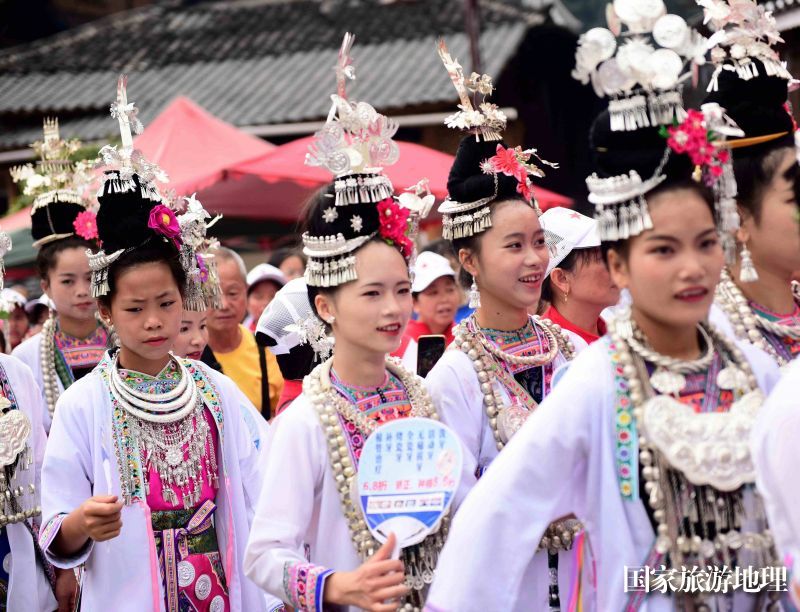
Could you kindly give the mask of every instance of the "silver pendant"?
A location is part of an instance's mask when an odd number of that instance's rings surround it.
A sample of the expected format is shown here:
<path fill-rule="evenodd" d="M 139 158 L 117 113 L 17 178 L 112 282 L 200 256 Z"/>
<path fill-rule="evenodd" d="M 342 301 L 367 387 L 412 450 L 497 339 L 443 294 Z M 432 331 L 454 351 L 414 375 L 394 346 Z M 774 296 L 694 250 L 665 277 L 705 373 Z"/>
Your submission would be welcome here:
<path fill-rule="evenodd" d="M 525 409 L 518 405 L 511 405 L 502 409 L 498 415 L 497 420 L 497 426 L 498 432 L 503 443 L 507 443 L 522 426 L 531 413 Z"/>
<path fill-rule="evenodd" d="M 650 377 L 650 382 L 653 388 L 661 394 L 672 395 L 679 393 L 686 386 L 686 379 L 684 375 L 680 373 L 671 371 L 659 366 Z"/>
<path fill-rule="evenodd" d="M 0 418 L 0 466 L 7 466 L 12 464 L 20 453 L 25 449 L 26 442 L 31 432 L 31 425 L 29 419 L 21 410 L 16 409 L 8 412 Z"/>
<path fill-rule="evenodd" d="M 746 388 L 748 383 L 747 376 L 741 369 L 732 365 L 726 367 L 719 371 L 716 381 L 719 388 L 725 390 L 729 390 L 742 389 Z"/>

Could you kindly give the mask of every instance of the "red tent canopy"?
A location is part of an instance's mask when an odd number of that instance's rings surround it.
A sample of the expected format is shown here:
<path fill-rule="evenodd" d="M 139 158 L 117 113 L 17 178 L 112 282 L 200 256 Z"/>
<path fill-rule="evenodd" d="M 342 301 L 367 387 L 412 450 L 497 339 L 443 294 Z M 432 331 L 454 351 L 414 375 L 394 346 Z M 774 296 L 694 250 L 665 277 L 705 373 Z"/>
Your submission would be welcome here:
<path fill-rule="evenodd" d="M 169 188 L 174 190 L 180 195 L 187 195 L 211 186 L 223 180 L 228 169 L 243 162 L 260 157 L 274 149 L 274 145 L 252 136 L 213 116 L 186 97 L 181 96 L 172 101 L 135 140 L 134 145 L 150 161 L 158 164 L 169 176 Z"/>
<path fill-rule="evenodd" d="M 307 186 L 309 193 L 333 179 L 330 173 L 325 168 L 305 166 L 304 162 L 306 153 L 313 142 L 313 136 L 308 136 L 277 147 L 261 158 L 248 161 L 231 168 L 231 173 L 235 176 L 253 175 L 266 182 L 293 182 L 298 186 Z M 431 191 L 440 201 L 447 196 L 447 177 L 454 158 L 450 155 L 415 143 L 396 141 L 400 151 L 399 162 L 384 169 L 399 194 L 406 188 L 415 185 L 421 178 L 428 178 Z M 571 199 L 539 187 L 536 191 L 536 195 L 543 210 L 553 206 L 568 206 L 572 203 Z"/>

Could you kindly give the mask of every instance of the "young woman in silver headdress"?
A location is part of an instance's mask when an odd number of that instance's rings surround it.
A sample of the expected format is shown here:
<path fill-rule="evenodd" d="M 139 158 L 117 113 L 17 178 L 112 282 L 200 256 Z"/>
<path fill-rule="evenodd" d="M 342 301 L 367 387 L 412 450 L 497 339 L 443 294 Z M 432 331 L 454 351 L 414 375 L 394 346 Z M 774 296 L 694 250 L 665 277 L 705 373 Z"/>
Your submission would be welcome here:
<path fill-rule="evenodd" d="M 461 142 L 448 181 L 448 200 L 441 205 L 445 238 L 450 239 L 461 263 L 462 285 L 471 285 L 470 300 L 475 312 L 459 324 L 454 331 L 455 340 L 426 378 L 426 385 L 440 410 L 442 420 L 455 431 L 464 443 L 469 473 L 461 483 L 462 495 L 469 491 L 540 402 L 551 392 L 555 372 L 575 355 L 574 341 L 586 346 L 579 337 L 544 319 L 527 314 L 537 307 L 550 256 L 529 176 L 543 174 L 532 160 L 532 153 L 505 147 L 498 134 L 506 122 L 497 109 L 484 101 L 482 119 Z M 580 532 L 580 525 L 570 517 L 553 526 L 529 575 L 525 578 L 526 590 L 515 605 L 522 609 L 544 609 L 559 606 L 560 596 L 569 592 L 574 575 L 573 537 Z M 469 88 L 491 92 L 490 78 L 485 76 L 474 83 L 468 83 L 442 43 L 440 54 L 458 91 L 468 100 Z"/>
<path fill-rule="evenodd" d="M 413 218 L 392 198 L 392 185 L 378 167 L 396 162 L 396 145 L 391 140 L 396 126 L 360 101 L 358 119 L 351 114 L 356 104 L 345 99 L 342 87 L 334 98 L 337 112 L 318 136 L 315 160 L 338 174 L 334 182 L 318 196 L 303 237 L 308 261 L 305 274 L 310 304 L 335 337 L 333 356 L 314 368 L 303 382 L 303 391 L 276 420 L 268 441 L 265 480 L 246 554 L 246 574 L 261 587 L 298 610 L 342 609 L 384 611 L 421 610 L 445 534 L 445 525 L 417 545 L 403 550 L 401 560 L 390 558 L 395 541 L 394 534 L 381 546 L 370 533 L 353 494 L 365 439 L 381 424 L 406 417 L 436 418 L 435 409 L 420 380 L 388 355 L 398 348 L 413 307 L 408 263 L 413 251 Z M 345 130 L 334 152 L 323 148 L 327 138 Z M 340 70 L 347 65 L 351 39 L 347 35 L 340 58 Z M 360 161 L 342 167 L 333 162 L 344 159 Z M 360 157 L 367 151 L 379 153 L 379 157 Z"/>
<path fill-rule="evenodd" d="M 170 351 L 178 334 L 184 304 L 196 308 L 202 295 L 194 229 L 180 224 L 173 211 L 163 204 L 155 184 L 157 168 L 132 152 L 129 122 L 136 111 L 126 104 L 125 81 L 120 79 L 116 104 L 125 155 L 112 148 L 104 149 L 110 167 L 99 199 L 98 230 L 104 249 L 91 256 L 93 294 L 98 297 L 101 315 L 114 326 L 120 348 L 108 352 L 92 373 L 74 384 L 60 397 L 45 455 L 42 478 L 44 526 L 39 538 L 43 551 L 55 566 L 66 569 L 84 565 L 81 599 L 85 609 L 144 610 L 261 611 L 282 605 L 266 598 L 242 573 L 245 543 L 261 483 L 260 459 L 242 416 L 248 402 L 231 380 L 197 361 L 175 357 Z"/>
<path fill-rule="evenodd" d="M 632 305 L 613 320 L 608 334 L 588 347 L 573 362 L 556 387 L 503 451 L 460 508 L 442 555 L 427 609 L 455 611 L 513 609 L 536 557 L 532 554 L 550 522 L 572 511 L 581 521 L 591 542 L 597 575 L 595 603 L 598 610 L 762 610 L 775 603 L 779 594 L 767 591 L 776 584 L 776 555 L 756 486 L 747 440 L 765 396 L 777 379 L 777 369 L 761 352 L 735 343 L 706 322 L 723 262 L 714 195 L 704 182 L 714 183 L 727 155 L 710 144 L 709 131 L 718 113 L 709 118 L 693 111 L 682 125 L 670 128 L 669 148 L 657 127 L 637 126 L 627 114 L 647 97 L 623 99 L 623 122 L 614 116 L 619 106 L 599 116 L 593 127 L 592 147 L 597 156 L 597 174 L 586 179 L 600 224 L 602 245 L 615 285 L 630 290 Z M 707 572 L 755 572 L 761 582 L 755 594 L 731 587 L 697 586 L 686 580 L 696 567 Z M 676 106 L 660 120 L 670 125 Z"/>
<path fill-rule="evenodd" d="M 57 399 L 66 388 L 93 369 L 109 346 L 109 332 L 96 317 L 97 307 L 90 290 L 90 271 L 86 252 L 95 246 L 97 235 L 95 213 L 88 209 L 82 193 L 82 174 L 69 159 L 70 154 L 80 148 L 80 141 L 60 139 L 57 120 L 45 120 L 43 141 L 33 146 L 42 158 L 35 168 L 31 164 L 12 170 L 12 177 L 24 185 L 23 192 L 36 195 L 32 208 L 31 231 L 38 251 L 36 262 L 42 289 L 52 301 L 54 309 L 41 330 L 17 346 L 12 354 L 30 367 L 42 393 L 46 408 L 43 418 L 45 430 L 49 431 Z"/>
<path fill-rule="evenodd" d="M 716 36 L 718 44 L 710 53 L 716 67 L 706 100 L 721 105 L 742 131 L 741 137 L 732 142 L 732 175 L 737 189 L 732 193 L 742 221 L 736 232 L 736 248 L 731 244 L 731 264 L 723 271 L 711 320 L 732 336 L 752 344 L 769 354 L 779 365 L 786 365 L 800 353 L 800 300 L 792 282 L 793 275 L 800 267 L 800 227 L 797 216 L 798 190 L 800 175 L 795 144 L 796 125 L 788 107 L 788 88 L 793 79 L 771 44 L 780 37 L 773 20 L 755 2 L 745 4 L 731 12 L 706 10 L 708 19 L 719 32 Z"/>

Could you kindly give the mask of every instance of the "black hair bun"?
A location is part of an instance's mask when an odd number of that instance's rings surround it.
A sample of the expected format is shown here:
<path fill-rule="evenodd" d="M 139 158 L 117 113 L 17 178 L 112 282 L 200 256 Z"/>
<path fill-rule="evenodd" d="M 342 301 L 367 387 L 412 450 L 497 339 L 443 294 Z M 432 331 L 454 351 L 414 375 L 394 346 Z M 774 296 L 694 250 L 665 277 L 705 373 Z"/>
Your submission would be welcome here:
<path fill-rule="evenodd" d="M 594 161 L 595 171 L 602 179 L 625 174 L 635 170 L 644 181 L 652 177 L 662 161 L 667 147 L 667 139 L 660 134 L 660 127 L 641 128 L 633 131 L 612 131 L 610 127 L 610 118 L 607 109 L 597 117 L 592 125 L 590 133 L 590 146 Z M 692 177 L 693 166 L 688 155 L 671 152 L 662 171 L 670 182 L 681 182 Z"/>
<path fill-rule="evenodd" d="M 148 227 L 148 223 L 151 209 L 159 203 L 142 195 L 142 187 L 138 175 L 133 175 L 132 180 L 135 185 L 135 189 L 126 191 L 119 190 L 114 188 L 116 171 L 108 171 L 107 177 L 102 194 L 97 197 L 100 205 L 97 215 L 97 222 L 98 234 L 104 250 L 108 253 L 123 249 L 138 247 L 157 235 Z"/>
<path fill-rule="evenodd" d="M 517 191 L 517 182 L 515 178 L 497 173 L 497 193 L 495 198 L 495 175 L 484 173 L 481 167 L 483 162 L 496 155 L 497 145 L 507 146 L 503 141 L 486 141 L 478 138 L 474 135 L 467 135 L 461 141 L 448 177 L 447 187 L 449 198 L 455 202 L 468 203 L 488 198 L 498 199 L 521 198 Z"/>
<path fill-rule="evenodd" d="M 335 236 L 340 233 L 347 239 L 368 235 L 379 230 L 378 210 L 375 203 L 352 204 L 341 206 L 335 206 L 335 196 L 334 183 L 329 183 L 318 196 L 316 204 L 310 211 L 305 230 L 313 237 Z"/>
<path fill-rule="evenodd" d="M 759 75 L 748 80 L 740 79 L 735 71 L 722 70 L 718 77 L 718 89 L 707 96 L 704 102 L 713 102 L 719 104 L 744 132 L 746 138 L 762 136 L 786 132 L 785 136 L 765 144 L 768 149 L 784 146 L 793 146 L 794 128 L 792 118 L 785 106 L 788 99 L 788 84 L 786 80 L 777 76 L 768 76 L 761 61 L 752 60 Z M 754 153 L 763 154 L 765 146 L 745 147 L 733 151 L 735 156 Z"/>
<path fill-rule="evenodd" d="M 49 237 L 62 234 L 66 235 L 75 233 L 74 222 L 79 213 L 86 211 L 84 206 L 71 202 L 61 202 L 56 200 L 34 210 L 31 217 L 31 233 L 35 242 L 45 240 Z"/>

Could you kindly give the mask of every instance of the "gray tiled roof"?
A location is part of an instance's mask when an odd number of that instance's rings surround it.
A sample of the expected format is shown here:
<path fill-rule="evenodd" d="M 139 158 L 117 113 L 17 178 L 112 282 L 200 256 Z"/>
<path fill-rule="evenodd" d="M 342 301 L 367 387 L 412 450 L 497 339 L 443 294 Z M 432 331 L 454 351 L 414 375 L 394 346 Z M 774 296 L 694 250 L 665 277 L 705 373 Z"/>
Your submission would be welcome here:
<path fill-rule="evenodd" d="M 334 87 L 333 66 L 342 34 L 349 28 L 357 34 L 353 54 L 359 79 L 349 88 L 355 98 L 362 99 L 383 110 L 455 101 L 455 93 L 435 51 L 437 37 L 444 35 L 452 52 L 468 65 L 468 42 L 463 30 L 462 0 L 418 0 L 386 4 L 373 0 L 320 3 L 312 0 L 242 0 L 234 2 L 209 2 L 188 7 L 160 4 L 120 14 L 61 34 L 51 39 L 0 52 L 0 149 L 22 148 L 39 136 L 42 115 L 59 115 L 63 134 L 89 140 L 106 138 L 117 130 L 108 113 L 119 71 L 129 73 L 129 98 L 137 103 L 145 125 L 177 95 L 186 95 L 218 117 L 237 126 L 265 125 L 318 119 L 325 116 Z M 532 0 L 487 0 L 481 3 L 482 28 L 480 42 L 485 71 L 498 78 L 528 29 L 548 15 L 559 20 L 554 8 L 537 11 L 531 8 Z"/>

